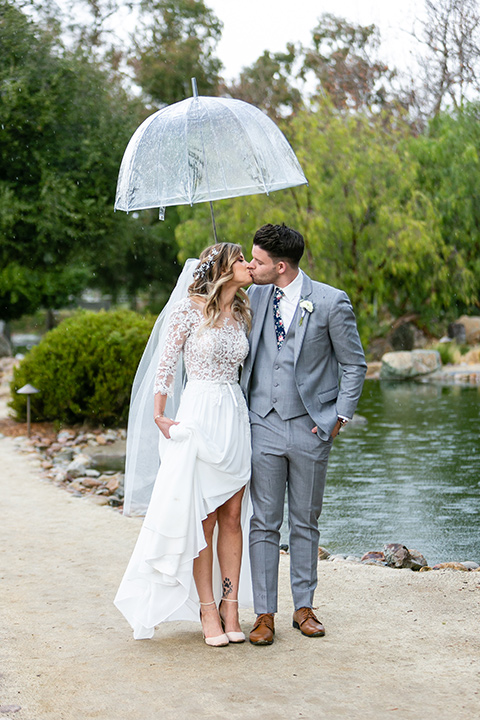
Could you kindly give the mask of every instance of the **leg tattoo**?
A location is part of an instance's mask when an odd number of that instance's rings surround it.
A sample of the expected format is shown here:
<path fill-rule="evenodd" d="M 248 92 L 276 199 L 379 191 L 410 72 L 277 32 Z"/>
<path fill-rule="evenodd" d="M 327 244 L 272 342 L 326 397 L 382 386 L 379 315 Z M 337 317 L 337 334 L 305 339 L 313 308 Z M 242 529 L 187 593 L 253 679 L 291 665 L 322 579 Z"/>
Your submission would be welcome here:
<path fill-rule="evenodd" d="M 226 597 L 230 594 L 231 594 L 233 590 L 233 586 L 231 581 L 230 579 L 226 577 L 223 582 L 223 590 L 222 597 Z"/>

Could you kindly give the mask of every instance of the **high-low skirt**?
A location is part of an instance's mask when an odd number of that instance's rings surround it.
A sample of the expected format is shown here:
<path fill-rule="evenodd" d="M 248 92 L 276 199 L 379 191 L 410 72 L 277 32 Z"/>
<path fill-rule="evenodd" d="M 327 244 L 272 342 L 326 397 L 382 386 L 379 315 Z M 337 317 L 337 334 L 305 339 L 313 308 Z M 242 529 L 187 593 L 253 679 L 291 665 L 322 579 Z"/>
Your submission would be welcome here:
<path fill-rule="evenodd" d="M 243 552 L 239 590 L 239 606 L 250 607 L 252 603 L 251 583 L 248 556 L 248 530 L 251 514 L 248 486 L 251 464 L 250 426 L 245 400 L 238 384 L 191 380 L 186 384 L 176 418 L 179 424 L 170 429 L 171 440 L 166 440 L 160 432 L 159 449 L 161 461 L 148 509 L 137 542 L 114 601 L 133 629 L 135 640 L 153 637 L 155 626 L 164 621 L 199 620 L 199 603 L 193 576 L 193 561 L 206 546 L 202 521 L 245 486 L 242 506 Z M 217 602 L 221 596 L 221 576 L 214 551 L 214 592 Z"/>

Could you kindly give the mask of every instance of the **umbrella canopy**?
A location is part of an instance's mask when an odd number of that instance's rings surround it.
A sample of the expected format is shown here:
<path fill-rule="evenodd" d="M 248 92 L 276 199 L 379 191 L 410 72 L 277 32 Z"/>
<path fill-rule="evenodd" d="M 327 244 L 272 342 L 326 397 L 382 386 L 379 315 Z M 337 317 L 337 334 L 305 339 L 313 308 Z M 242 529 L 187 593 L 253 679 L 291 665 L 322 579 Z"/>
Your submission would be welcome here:
<path fill-rule="evenodd" d="M 148 118 L 137 129 L 126 148 L 119 174 L 115 204 L 115 209 L 127 211 L 159 207 L 161 218 L 165 207 L 183 204 L 191 204 L 253 194 L 266 193 L 308 183 L 297 159 L 285 137 L 272 120 L 256 107 L 241 100 L 195 96 L 164 108 Z"/>

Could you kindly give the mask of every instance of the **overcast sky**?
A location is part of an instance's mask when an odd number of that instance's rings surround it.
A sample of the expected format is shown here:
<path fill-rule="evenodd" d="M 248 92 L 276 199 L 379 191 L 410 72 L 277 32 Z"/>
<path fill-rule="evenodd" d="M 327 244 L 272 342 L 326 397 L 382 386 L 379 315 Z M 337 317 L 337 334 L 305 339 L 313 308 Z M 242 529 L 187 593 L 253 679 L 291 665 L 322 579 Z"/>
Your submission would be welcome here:
<path fill-rule="evenodd" d="M 383 42 L 381 55 L 389 64 L 404 67 L 410 62 L 412 43 L 409 37 L 415 18 L 423 11 L 423 0 L 204 0 L 224 24 L 222 39 L 217 48 L 217 53 L 225 67 L 224 74 L 227 79 L 238 76 L 242 67 L 250 65 L 266 50 L 274 51 L 284 51 L 288 42 L 309 43 L 312 31 L 322 13 L 329 12 L 363 25 L 374 24 L 379 27 Z"/>

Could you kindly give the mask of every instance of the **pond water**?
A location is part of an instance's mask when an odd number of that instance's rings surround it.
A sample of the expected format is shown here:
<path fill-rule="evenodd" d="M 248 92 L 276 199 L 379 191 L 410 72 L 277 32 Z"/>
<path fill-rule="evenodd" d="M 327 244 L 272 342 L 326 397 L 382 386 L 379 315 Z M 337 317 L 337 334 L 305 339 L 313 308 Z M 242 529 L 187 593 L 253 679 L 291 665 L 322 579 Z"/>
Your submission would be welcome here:
<path fill-rule="evenodd" d="M 397 542 L 420 551 L 431 566 L 439 562 L 472 560 L 480 563 L 480 388 L 441 387 L 431 384 L 418 384 L 409 382 L 388 383 L 367 379 L 357 411 L 367 422 L 347 426 L 335 442 L 330 458 L 323 511 L 320 520 L 320 544 L 332 552 L 362 555 L 369 550 L 382 550 L 384 543 Z M 283 541 L 288 542 L 284 527 Z"/>

